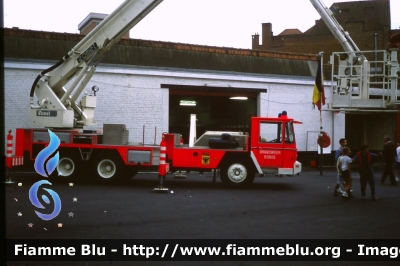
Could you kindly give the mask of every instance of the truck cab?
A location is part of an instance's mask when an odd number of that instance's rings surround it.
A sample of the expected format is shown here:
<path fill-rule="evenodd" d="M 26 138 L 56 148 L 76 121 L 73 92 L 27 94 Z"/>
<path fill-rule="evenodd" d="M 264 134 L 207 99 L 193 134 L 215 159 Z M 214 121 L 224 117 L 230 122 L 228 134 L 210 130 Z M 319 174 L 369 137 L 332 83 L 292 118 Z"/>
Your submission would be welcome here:
<path fill-rule="evenodd" d="M 289 175 L 298 174 L 301 170 L 301 164 L 297 160 L 297 152 L 296 141 L 294 131 L 294 124 L 299 122 L 287 117 L 287 113 L 283 112 L 278 118 L 264 117 L 251 117 L 251 139 L 250 148 L 258 173 L 278 172 L 279 176 L 285 174 Z"/>
<path fill-rule="evenodd" d="M 256 173 L 263 174 L 275 172 L 280 175 L 293 175 L 301 172 L 301 163 L 297 162 L 297 150 L 294 129 L 294 124 L 299 122 L 295 121 L 287 116 L 285 111 L 278 117 L 252 117 L 250 134 L 242 132 L 233 132 L 211 131 L 207 132 L 197 139 L 193 146 L 185 145 L 181 145 L 178 140 L 180 134 L 164 134 L 163 138 L 165 141 L 166 159 L 172 172 L 180 170 L 206 172 L 219 169 L 221 180 L 225 183 L 235 186 L 239 186 L 253 182 Z"/>

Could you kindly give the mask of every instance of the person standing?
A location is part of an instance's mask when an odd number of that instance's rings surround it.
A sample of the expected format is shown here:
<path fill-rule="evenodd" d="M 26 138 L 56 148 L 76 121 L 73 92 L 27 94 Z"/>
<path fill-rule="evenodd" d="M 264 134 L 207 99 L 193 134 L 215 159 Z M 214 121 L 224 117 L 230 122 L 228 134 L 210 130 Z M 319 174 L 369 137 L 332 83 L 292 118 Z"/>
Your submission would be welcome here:
<path fill-rule="evenodd" d="M 338 164 L 338 160 L 341 155 L 342 155 L 342 149 L 347 145 L 347 141 L 345 138 L 341 138 L 339 141 L 340 147 L 336 150 L 335 155 L 335 161 L 336 165 Z M 341 192 L 340 186 L 342 183 L 342 178 L 339 172 L 337 174 L 336 180 L 336 184 L 334 188 L 334 192 L 333 196 L 338 197 Z"/>
<path fill-rule="evenodd" d="M 341 169 L 342 173 L 342 177 L 345 183 L 345 186 L 344 191 L 342 194 L 342 198 L 346 200 L 350 198 L 350 193 L 352 185 L 351 167 L 352 159 L 349 157 L 351 153 L 351 151 L 349 147 L 343 147 L 342 151 L 342 155 L 339 161 L 339 169 Z"/>
<path fill-rule="evenodd" d="M 397 172 L 397 176 L 395 180 L 398 181 L 400 181 L 400 140 L 397 140 L 397 145 L 396 152 L 397 156 L 396 157 L 396 161 L 395 163 Z"/>
<path fill-rule="evenodd" d="M 366 190 L 367 183 L 369 184 L 371 192 L 371 198 L 374 200 L 378 199 L 377 198 L 375 194 L 375 180 L 373 174 L 373 161 L 372 157 L 376 157 L 379 155 L 374 153 L 369 152 L 369 146 L 365 144 L 364 143 L 361 147 L 360 151 L 357 153 L 353 159 L 353 161 L 355 161 L 358 163 L 360 176 L 361 192 L 361 198 L 364 199 Z"/>
<path fill-rule="evenodd" d="M 388 176 L 389 176 L 390 184 L 392 186 L 397 186 L 393 170 L 393 164 L 395 160 L 396 155 L 396 149 L 395 145 L 391 142 L 391 140 L 390 136 L 386 135 L 384 138 L 384 142 L 385 142 L 383 149 L 383 156 L 385 164 L 385 166 L 384 171 L 380 180 L 380 183 L 383 184 Z"/>

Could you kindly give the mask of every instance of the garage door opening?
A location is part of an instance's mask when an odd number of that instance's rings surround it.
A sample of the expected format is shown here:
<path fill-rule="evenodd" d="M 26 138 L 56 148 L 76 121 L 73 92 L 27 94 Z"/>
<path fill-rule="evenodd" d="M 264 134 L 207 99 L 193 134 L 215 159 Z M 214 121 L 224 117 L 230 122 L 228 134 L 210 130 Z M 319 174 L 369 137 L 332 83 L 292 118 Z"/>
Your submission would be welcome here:
<path fill-rule="evenodd" d="M 258 106 L 257 105 L 257 97 L 259 92 L 250 92 L 245 89 L 233 92 L 221 91 L 207 91 L 208 88 L 199 88 L 195 91 L 191 90 L 173 89 L 169 89 L 169 133 L 181 133 L 185 143 L 188 143 L 190 126 L 190 115 L 195 113 L 197 118 L 196 125 L 196 132 L 197 138 L 207 131 L 234 131 L 249 132 L 250 122 L 250 117 L 257 115 Z"/>

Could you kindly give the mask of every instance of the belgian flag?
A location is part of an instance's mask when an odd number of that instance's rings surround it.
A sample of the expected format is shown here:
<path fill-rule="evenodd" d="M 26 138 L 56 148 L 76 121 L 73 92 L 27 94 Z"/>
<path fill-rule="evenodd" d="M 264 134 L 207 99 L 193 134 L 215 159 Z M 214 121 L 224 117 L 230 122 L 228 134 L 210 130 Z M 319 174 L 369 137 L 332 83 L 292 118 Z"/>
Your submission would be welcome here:
<path fill-rule="evenodd" d="M 325 106 L 325 96 L 323 82 L 323 78 L 322 69 L 321 60 L 319 60 L 315 83 L 314 88 L 312 100 L 313 104 L 315 104 L 318 108 L 318 110 L 321 110 L 321 108 L 324 104 Z"/>

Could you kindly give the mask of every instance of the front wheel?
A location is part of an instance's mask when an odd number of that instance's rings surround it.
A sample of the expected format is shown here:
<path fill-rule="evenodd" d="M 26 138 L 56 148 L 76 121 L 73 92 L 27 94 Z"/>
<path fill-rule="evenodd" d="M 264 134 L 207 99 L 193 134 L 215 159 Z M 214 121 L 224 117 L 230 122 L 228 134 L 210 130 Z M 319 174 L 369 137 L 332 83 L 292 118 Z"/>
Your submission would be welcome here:
<path fill-rule="evenodd" d="M 75 163 L 73 159 L 69 157 L 62 157 L 59 161 L 59 162 L 56 169 L 58 173 L 59 176 L 64 177 L 71 177 L 76 171 L 76 167 Z"/>
<path fill-rule="evenodd" d="M 221 173 L 220 173 L 222 181 L 227 184 L 231 186 L 236 187 L 244 186 L 244 185 L 252 183 L 254 181 L 255 173 L 253 169 L 247 165 L 242 163 L 234 162 L 229 164 L 228 164 L 221 168 Z"/>
<path fill-rule="evenodd" d="M 72 181 L 77 175 L 79 168 L 79 162 L 76 156 L 71 152 L 65 152 L 61 151 L 60 153 L 60 157 L 56 168 L 50 176 L 51 179 L 56 182 L 61 181 Z"/>

